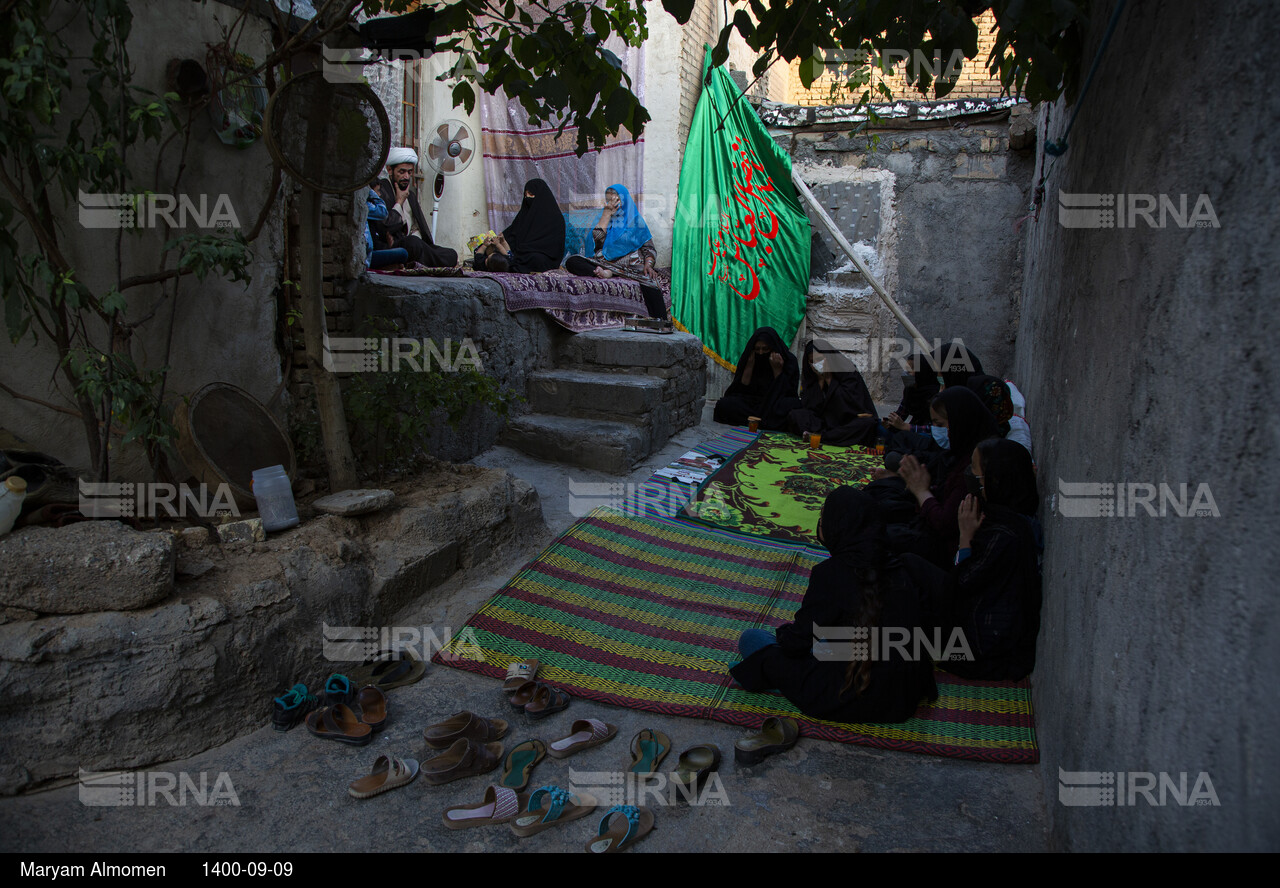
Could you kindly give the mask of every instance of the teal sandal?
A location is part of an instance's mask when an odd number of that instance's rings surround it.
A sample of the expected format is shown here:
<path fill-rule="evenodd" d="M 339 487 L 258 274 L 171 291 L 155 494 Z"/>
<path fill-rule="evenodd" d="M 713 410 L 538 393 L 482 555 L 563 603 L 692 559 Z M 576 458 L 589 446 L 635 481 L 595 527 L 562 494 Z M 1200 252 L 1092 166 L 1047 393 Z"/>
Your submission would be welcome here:
<path fill-rule="evenodd" d="M 529 739 L 515 746 L 508 754 L 504 762 L 502 775 L 498 785 L 519 792 L 525 789 L 529 782 L 533 768 L 545 757 L 546 751 L 545 743 L 538 739 Z"/>
<path fill-rule="evenodd" d="M 632 762 L 629 771 L 641 776 L 656 773 L 658 766 L 672 748 L 670 738 L 662 732 L 644 728 L 633 739 L 631 744 Z"/>
<path fill-rule="evenodd" d="M 649 808 L 626 805 L 620 805 L 609 808 L 599 824 L 597 837 L 586 844 L 585 850 L 592 853 L 612 853 L 624 851 L 649 834 L 654 828 L 655 818 L 653 813 Z"/>
<path fill-rule="evenodd" d="M 598 807 L 597 799 L 586 793 L 571 793 L 557 786 L 543 786 L 529 797 L 528 807 L 511 821 L 511 829 L 518 837 L 529 837 L 559 824 L 583 818 Z"/>

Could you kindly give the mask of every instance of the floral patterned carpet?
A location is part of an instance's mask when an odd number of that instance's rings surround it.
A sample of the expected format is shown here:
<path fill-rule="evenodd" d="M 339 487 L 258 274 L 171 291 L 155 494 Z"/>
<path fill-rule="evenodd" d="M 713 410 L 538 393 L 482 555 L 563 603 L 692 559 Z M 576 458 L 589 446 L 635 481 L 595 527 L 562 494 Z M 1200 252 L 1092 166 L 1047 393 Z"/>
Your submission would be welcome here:
<path fill-rule="evenodd" d="M 883 459 L 867 448 L 823 445 L 815 451 L 795 436 L 776 432 L 764 432 L 702 485 L 685 510 L 686 517 L 726 530 L 819 546 L 815 528 L 823 502 L 830 491 L 842 485 L 861 485 L 871 480 L 871 472 Z"/>

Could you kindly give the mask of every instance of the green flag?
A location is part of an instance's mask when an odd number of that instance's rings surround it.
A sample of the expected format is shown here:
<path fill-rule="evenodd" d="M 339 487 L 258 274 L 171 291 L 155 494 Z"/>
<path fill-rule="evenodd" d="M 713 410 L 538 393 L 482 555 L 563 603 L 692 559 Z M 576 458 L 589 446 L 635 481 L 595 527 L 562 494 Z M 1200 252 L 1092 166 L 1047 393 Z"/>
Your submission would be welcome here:
<path fill-rule="evenodd" d="M 696 106 L 681 169 L 673 239 L 672 310 L 677 325 L 700 338 L 708 355 L 731 371 L 750 337 L 761 326 L 773 327 L 787 343 L 792 343 L 804 314 L 810 267 L 810 227 L 791 180 L 791 158 L 770 139 L 767 130 L 723 67 L 711 69 L 709 47 L 704 60 L 702 93 Z"/>

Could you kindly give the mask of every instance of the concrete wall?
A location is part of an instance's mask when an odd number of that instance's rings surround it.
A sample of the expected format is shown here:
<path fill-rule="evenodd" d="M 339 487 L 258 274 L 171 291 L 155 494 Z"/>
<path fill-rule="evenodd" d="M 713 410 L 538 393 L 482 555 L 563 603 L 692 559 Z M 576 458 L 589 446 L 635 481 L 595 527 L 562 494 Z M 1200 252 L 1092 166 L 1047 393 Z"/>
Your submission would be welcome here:
<path fill-rule="evenodd" d="M 793 160 L 801 170 L 822 169 L 826 181 L 856 184 L 871 180 L 870 172 L 890 173 L 882 185 L 880 213 L 892 213 L 893 257 L 896 261 L 896 285 L 889 290 L 927 340 L 961 338 L 982 360 L 985 372 L 1008 375 L 1012 370 L 1022 279 L 1022 241 L 1015 223 L 1027 212 L 1032 186 L 1033 157 L 1008 148 L 1008 122 L 987 117 L 981 122 L 962 127 L 879 132 L 878 144 L 869 146 L 866 136 L 851 137 L 841 132 L 797 132 L 789 142 Z M 907 333 L 895 324 L 893 335 L 905 337 Z M 892 276 L 895 270 L 887 265 L 884 274 Z"/>
<path fill-rule="evenodd" d="M 201 282 L 184 277 L 178 297 L 166 303 L 134 336 L 134 356 L 141 368 L 154 369 L 164 365 L 170 311 L 176 311 L 166 399 L 169 404 L 213 381 L 239 385 L 264 402 L 270 399 L 281 379 L 281 364 L 276 343 L 276 309 L 273 295 L 280 278 L 282 215 L 279 205 L 253 246 L 252 283 L 232 283 L 211 275 Z M 227 195 L 242 230 L 251 229 L 267 197 L 272 161 L 261 139 L 243 151 L 219 142 L 207 111 L 195 115 L 191 143 L 178 191 L 198 202 L 203 193 L 211 210 L 220 194 Z M 208 44 L 219 42 L 221 30 L 237 13 L 225 6 L 184 5 L 184 15 L 174 15 L 171 1 L 141 0 L 131 4 L 135 22 L 128 42 L 134 85 L 162 94 L 165 90 L 165 67 L 170 58 L 195 58 L 203 64 Z M 0 395 L 0 425 L 64 461 L 88 469 L 90 460 L 81 420 Z M 55 350 L 44 336 L 34 347 L 29 337 L 14 345 L 0 336 L 0 380 L 21 393 L 75 409 L 70 390 L 57 367 Z M 61 209 L 60 244 L 81 277 L 96 293 L 103 293 L 116 278 L 115 251 L 117 230 L 82 228 L 74 203 Z M 160 227 L 127 231 L 122 247 L 124 277 L 156 271 L 163 242 L 179 234 Z M 182 148 L 176 139 L 164 155 L 158 184 L 154 177 L 156 144 L 132 147 L 129 166 L 137 173 L 134 189 L 170 192 Z M 112 455 L 113 480 L 150 479 L 150 470 L 138 448 L 117 446 Z M 237 49 L 261 60 L 270 46 L 260 20 L 250 17 Z M 128 320 L 141 318 L 162 295 L 158 285 L 128 289 Z M 62 112 L 66 121 L 76 115 L 85 94 L 73 90 Z M 63 35 L 74 44 L 85 36 L 72 27 Z M 104 349 L 107 336 L 95 330 L 94 340 Z"/>
<path fill-rule="evenodd" d="M 1280 434 L 1270 390 L 1280 375 L 1280 356 L 1271 345 L 1280 329 L 1275 299 L 1277 225 L 1274 206 L 1280 172 L 1273 136 L 1280 123 L 1280 100 L 1264 63 L 1280 36 L 1271 3 L 1207 4 L 1187 1 L 1128 5 L 1080 111 L 1066 154 L 1048 164 L 1043 206 L 1030 229 L 1016 370 L 1027 397 L 1045 503 L 1045 603 L 1034 692 L 1048 819 L 1056 846 L 1070 850 L 1275 850 L 1280 847 L 1280 713 L 1273 681 L 1280 668 L 1280 614 L 1275 593 L 1280 564 L 1277 453 Z M 1059 802 L 1059 771 L 1188 772 L 1189 787 L 1205 771 L 1221 805 L 1155 807 L 1137 795 L 1132 806 L 1068 807 Z M 1139 505 L 1135 516 L 1064 517 L 1059 481 L 1207 485 L 1221 517 L 1152 517 Z M 1066 228 L 1059 219 L 1059 193 L 1189 195 L 1190 205 L 1206 194 L 1220 226 L 1151 228 L 1144 219 L 1123 227 Z M 1099 3 L 1085 47 L 1086 64 L 1094 56 L 1114 2 Z M 1059 138 L 1073 108 L 1057 103 L 1048 114 L 1048 137 Z M 1229 96 L 1212 86 L 1230 83 Z"/>

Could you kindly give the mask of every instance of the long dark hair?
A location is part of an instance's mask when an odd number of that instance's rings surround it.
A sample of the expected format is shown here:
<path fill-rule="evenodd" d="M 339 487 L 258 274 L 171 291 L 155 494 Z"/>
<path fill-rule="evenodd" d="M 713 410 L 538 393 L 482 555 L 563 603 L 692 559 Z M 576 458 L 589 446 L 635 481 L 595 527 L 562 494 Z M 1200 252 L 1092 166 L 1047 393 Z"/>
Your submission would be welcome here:
<path fill-rule="evenodd" d="M 846 616 L 856 626 L 873 628 L 877 626 L 883 609 L 883 577 L 887 553 L 887 542 L 883 520 L 875 501 L 867 494 L 853 487 L 843 486 L 831 492 L 824 503 L 821 520 L 823 541 L 833 559 L 846 569 L 859 603 Z M 846 672 L 842 695 L 852 687 L 856 696 L 864 692 L 870 683 L 872 662 L 866 659 L 850 662 Z"/>
<path fill-rule="evenodd" d="M 1028 516 L 1034 516 L 1038 508 L 1039 502 L 1035 472 L 1030 454 L 1022 445 L 1004 438 L 990 438 L 979 443 L 977 449 L 982 467 L 984 511 L 999 514 L 998 510 L 1003 508 Z"/>

